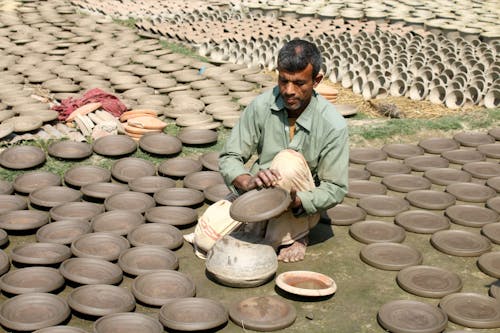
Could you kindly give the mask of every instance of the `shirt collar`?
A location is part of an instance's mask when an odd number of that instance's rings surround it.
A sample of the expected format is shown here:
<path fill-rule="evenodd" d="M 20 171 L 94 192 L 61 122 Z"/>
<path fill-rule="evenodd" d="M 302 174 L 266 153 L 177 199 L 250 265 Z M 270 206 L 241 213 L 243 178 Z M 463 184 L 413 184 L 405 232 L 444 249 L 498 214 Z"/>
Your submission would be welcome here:
<path fill-rule="evenodd" d="M 310 102 L 306 108 L 299 117 L 296 122 L 303 128 L 308 131 L 310 131 L 312 126 L 313 110 L 315 109 L 318 102 L 317 95 L 316 91 L 313 91 Z M 280 111 L 284 111 L 286 112 L 283 100 L 279 92 L 278 86 L 273 88 L 274 103 L 271 104 L 271 110 L 276 112 Z"/>

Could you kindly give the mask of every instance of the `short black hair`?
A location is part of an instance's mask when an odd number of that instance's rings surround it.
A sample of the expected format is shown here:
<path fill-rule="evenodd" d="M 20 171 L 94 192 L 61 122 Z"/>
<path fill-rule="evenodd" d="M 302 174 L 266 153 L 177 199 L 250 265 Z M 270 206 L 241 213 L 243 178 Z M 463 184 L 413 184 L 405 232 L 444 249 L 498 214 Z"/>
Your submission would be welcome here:
<path fill-rule="evenodd" d="M 282 69 L 291 72 L 296 72 L 304 70 L 308 64 L 311 64 L 313 68 L 312 73 L 313 79 L 317 76 L 321 68 L 322 60 L 320 52 L 316 45 L 305 40 L 297 39 L 293 39 L 284 45 L 279 52 L 278 57 L 278 69 Z"/>

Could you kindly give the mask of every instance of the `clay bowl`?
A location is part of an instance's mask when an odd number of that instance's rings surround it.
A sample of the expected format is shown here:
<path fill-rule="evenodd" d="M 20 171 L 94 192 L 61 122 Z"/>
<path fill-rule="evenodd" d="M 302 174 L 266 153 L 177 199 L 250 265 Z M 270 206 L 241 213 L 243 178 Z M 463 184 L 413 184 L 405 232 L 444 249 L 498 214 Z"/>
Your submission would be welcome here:
<path fill-rule="evenodd" d="M 16 210 L 22 210 L 27 208 L 27 201 L 23 198 L 21 196 L 13 195 L 0 195 L 0 214 Z"/>
<path fill-rule="evenodd" d="M 228 320 L 228 315 L 227 311 L 221 303 L 212 299 L 193 297 L 173 299 L 161 307 L 159 317 L 164 326 L 170 329 L 183 331 L 210 330 L 225 324 Z"/>
<path fill-rule="evenodd" d="M 139 141 L 139 145 L 141 149 L 149 153 L 159 155 L 171 155 L 179 153 L 182 149 L 182 142 L 176 137 L 163 133 L 148 133 L 143 135 Z"/>
<path fill-rule="evenodd" d="M 45 212 L 34 210 L 13 210 L 0 215 L 0 228 L 7 230 L 28 230 L 35 229 L 48 223 L 49 221 L 49 215 Z"/>
<path fill-rule="evenodd" d="M 52 221 L 65 220 L 80 220 L 89 221 L 95 216 L 103 212 L 104 210 L 104 206 L 98 204 L 87 202 L 69 202 L 58 206 L 51 208 L 49 212 Z"/>
<path fill-rule="evenodd" d="M 91 232 L 91 225 L 87 221 L 75 220 L 62 220 L 56 222 L 45 225 L 38 229 L 36 234 L 36 238 L 38 242 L 50 243 L 54 243 L 66 245 L 70 244 L 81 235 Z"/>
<path fill-rule="evenodd" d="M 59 268 L 60 272 L 66 279 L 79 284 L 117 284 L 122 280 L 123 274 L 119 266 L 110 262 L 101 259 L 85 258 L 71 258 L 64 261 Z"/>
<path fill-rule="evenodd" d="M 48 186 L 57 186 L 61 185 L 61 177 L 53 173 L 46 171 L 34 171 L 22 174 L 16 177 L 13 183 L 14 189 L 18 192 L 28 194 L 37 189 Z"/>
<path fill-rule="evenodd" d="M 163 333 L 163 325 L 156 319 L 140 313 L 133 313 L 127 312 L 125 313 L 117 313 L 104 316 L 98 319 L 94 324 L 93 333 L 98 333 L 132 332 L 151 333 Z"/>
<path fill-rule="evenodd" d="M 155 271 L 142 274 L 135 278 L 132 287 L 132 291 L 135 297 L 141 302 L 148 305 L 161 306 L 175 298 L 195 297 L 196 287 L 192 279 L 186 274 L 172 270 L 162 270 L 160 271 Z"/>
<path fill-rule="evenodd" d="M 37 166 L 44 163 L 46 159 L 45 152 L 41 149 L 37 147 L 33 146 L 14 146 L 4 150 L 0 155 L 0 165 L 6 168 L 16 170 L 29 169 Z"/>
<path fill-rule="evenodd" d="M 14 248 L 11 252 L 11 259 L 16 262 L 29 265 L 52 265 L 60 263 L 71 256 L 71 250 L 66 246 L 61 244 L 49 243 L 25 243 Z"/>
<path fill-rule="evenodd" d="M 29 195 L 29 199 L 31 203 L 41 207 L 51 208 L 62 204 L 68 202 L 79 201 L 82 195 L 81 192 L 67 187 L 61 186 L 48 186 L 32 191 Z"/>
<path fill-rule="evenodd" d="M 131 244 L 136 247 L 143 246 L 158 246 L 173 250 L 179 248 L 183 243 L 183 237 L 179 229 L 169 224 L 155 223 L 149 223 L 147 224 L 139 225 L 129 232 L 127 238 Z"/>
<path fill-rule="evenodd" d="M 140 177 L 133 179 L 129 181 L 128 185 L 131 190 L 135 192 L 140 192 L 148 194 L 152 194 L 164 188 L 169 188 L 176 187 L 176 183 L 175 180 L 166 177 L 158 176 L 143 176 L 145 177 Z"/>
<path fill-rule="evenodd" d="M 58 289 L 64 285 L 64 279 L 57 269 L 46 267 L 25 267 L 27 268 L 22 268 L 11 271 L 0 278 L 0 288 L 5 292 L 12 294 L 22 294 L 36 292 L 51 292 Z"/>
<path fill-rule="evenodd" d="M 199 204 L 204 201 L 204 196 L 202 192 L 198 190 L 186 188 L 166 188 L 168 189 L 163 189 L 155 193 L 153 197 L 156 202 L 161 205 L 172 206 L 194 206 Z"/>
<path fill-rule="evenodd" d="M 145 219 L 149 222 L 167 224 L 179 227 L 189 225 L 193 223 L 197 220 L 198 216 L 197 211 L 194 209 L 189 207 L 171 206 L 159 206 L 148 209 L 145 214 Z"/>
<path fill-rule="evenodd" d="M 65 320 L 70 314 L 70 309 L 67 303 L 62 297 L 46 293 L 28 293 L 26 294 L 18 295 L 3 302 L 0 312 L 0 323 L 7 328 L 18 331 L 31 331 L 59 324 Z"/>
<path fill-rule="evenodd" d="M 276 278 L 276 285 L 283 290 L 289 293 L 301 296 L 312 297 L 317 297 L 331 295 L 335 293 L 337 289 L 337 286 L 334 280 L 328 276 L 317 272 L 309 271 L 290 271 L 279 274 Z"/>
<path fill-rule="evenodd" d="M 186 175 L 183 180 L 183 184 L 185 188 L 190 188 L 202 191 L 206 188 L 213 185 L 220 184 L 224 184 L 224 180 L 221 174 L 217 171 L 199 171 Z"/>
<path fill-rule="evenodd" d="M 143 213 L 149 209 L 155 206 L 155 199 L 148 195 L 143 193 L 137 192 L 128 191 L 114 194 L 105 199 L 104 204 L 107 211 L 114 210 L 128 210 L 136 212 Z M 158 193 L 167 190 L 171 190 L 172 188 L 161 190 L 156 193 Z"/>
<path fill-rule="evenodd" d="M 66 140 L 64 141 L 54 142 L 48 146 L 47 151 L 50 156 L 62 159 L 72 160 L 79 159 L 83 159 L 90 156 L 93 152 L 90 144 L 83 142 L 81 142 Z"/>
<path fill-rule="evenodd" d="M 113 183 L 103 182 L 94 183 L 85 185 L 80 188 L 80 190 L 84 196 L 95 199 L 101 200 L 105 199 L 111 195 L 117 193 L 125 192 L 129 190 L 129 187 L 125 184 Z"/>
<path fill-rule="evenodd" d="M 67 170 L 64 175 L 64 179 L 65 183 L 73 186 L 79 188 L 86 185 L 94 183 L 103 182 L 109 182 L 111 178 L 111 172 L 108 170 L 102 167 L 91 165 L 78 165 L 80 166 L 75 166 Z"/>
<path fill-rule="evenodd" d="M 156 167 L 150 162 L 146 160 L 138 158 L 132 157 L 126 157 L 128 158 L 123 158 L 114 162 L 111 169 L 111 173 L 114 178 L 122 182 L 127 183 L 136 178 L 147 176 L 154 176 L 156 173 Z"/>
<path fill-rule="evenodd" d="M 191 173 L 201 171 L 203 167 L 202 163 L 198 160 L 186 157 L 176 157 L 178 158 L 168 159 L 161 163 L 158 167 L 158 173 L 168 176 L 183 177 Z"/>
<path fill-rule="evenodd" d="M 82 235 L 72 242 L 71 246 L 71 250 L 74 255 L 78 257 L 85 258 L 101 259 L 103 260 L 112 261 L 117 260 L 121 252 L 129 248 L 130 246 L 129 242 L 124 237 L 110 233 L 100 232 L 96 232 Z"/>
<path fill-rule="evenodd" d="M 94 285 L 87 285 L 81 286 L 73 290 L 68 296 L 67 300 L 70 307 L 74 310 L 85 315 L 96 316 L 103 316 L 114 313 L 125 312 L 132 311 L 135 307 L 135 300 L 133 294 L 128 290 L 124 288 L 116 286 L 103 284 L 96 284 Z"/>
<path fill-rule="evenodd" d="M 107 232 L 112 233 L 123 236 L 128 234 L 131 230 L 144 223 L 144 218 L 141 213 L 129 210 L 113 210 L 106 212 L 102 213 L 94 217 L 91 222 L 92 229 L 96 232 Z"/>
<path fill-rule="evenodd" d="M 178 268 L 179 264 L 178 260 L 174 252 L 165 248 L 154 246 L 141 246 L 131 248 L 122 252 L 119 257 L 118 262 L 123 271 L 131 275 L 138 275 L 156 270 L 174 270 Z"/>
<path fill-rule="evenodd" d="M 105 156 L 115 157 L 130 154 L 134 152 L 137 148 L 136 142 L 128 136 L 124 135 L 110 135 L 99 138 L 95 141 L 93 145 L 93 151 L 98 154 Z"/>

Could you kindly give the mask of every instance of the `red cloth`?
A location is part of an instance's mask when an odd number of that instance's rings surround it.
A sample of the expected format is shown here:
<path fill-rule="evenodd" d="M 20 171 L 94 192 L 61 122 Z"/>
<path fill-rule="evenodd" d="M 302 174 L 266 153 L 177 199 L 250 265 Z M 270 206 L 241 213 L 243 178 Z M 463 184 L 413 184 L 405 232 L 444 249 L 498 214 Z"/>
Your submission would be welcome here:
<path fill-rule="evenodd" d="M 60 105 L 53 106 L 52 109 L 58 111 L 59 113 L 58 119 L 64 121 L 73 111 L 82 106 L 89 103 L 99 102 L 102 104 L 101 108 L 110 113 L 115 117 L 119 117 L 123 112 L 127 111 L 127 107 L 115 96 L 111 94 L 107 93 L 97 87 L 86 92 L 82 98 L 75 99 L 71 97 L 66 99 L 62 100 Z"/>

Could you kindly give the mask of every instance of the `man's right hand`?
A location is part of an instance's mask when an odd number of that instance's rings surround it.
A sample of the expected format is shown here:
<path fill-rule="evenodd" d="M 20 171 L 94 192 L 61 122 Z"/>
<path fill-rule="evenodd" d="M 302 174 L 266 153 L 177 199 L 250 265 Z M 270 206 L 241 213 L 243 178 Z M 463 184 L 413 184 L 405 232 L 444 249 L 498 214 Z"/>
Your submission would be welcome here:
<path fill-rule="evenodd" d="M 234 179 L 233 184 L 235 187 L 244 191 L 249 191 L 256 188 L 267 187 L 272 187 L 276 186 L 281 177 L 277 170 L 265 169 L 261 170 L 254 176 L 248 174 L 244 174 L 239 176 Z"/>

